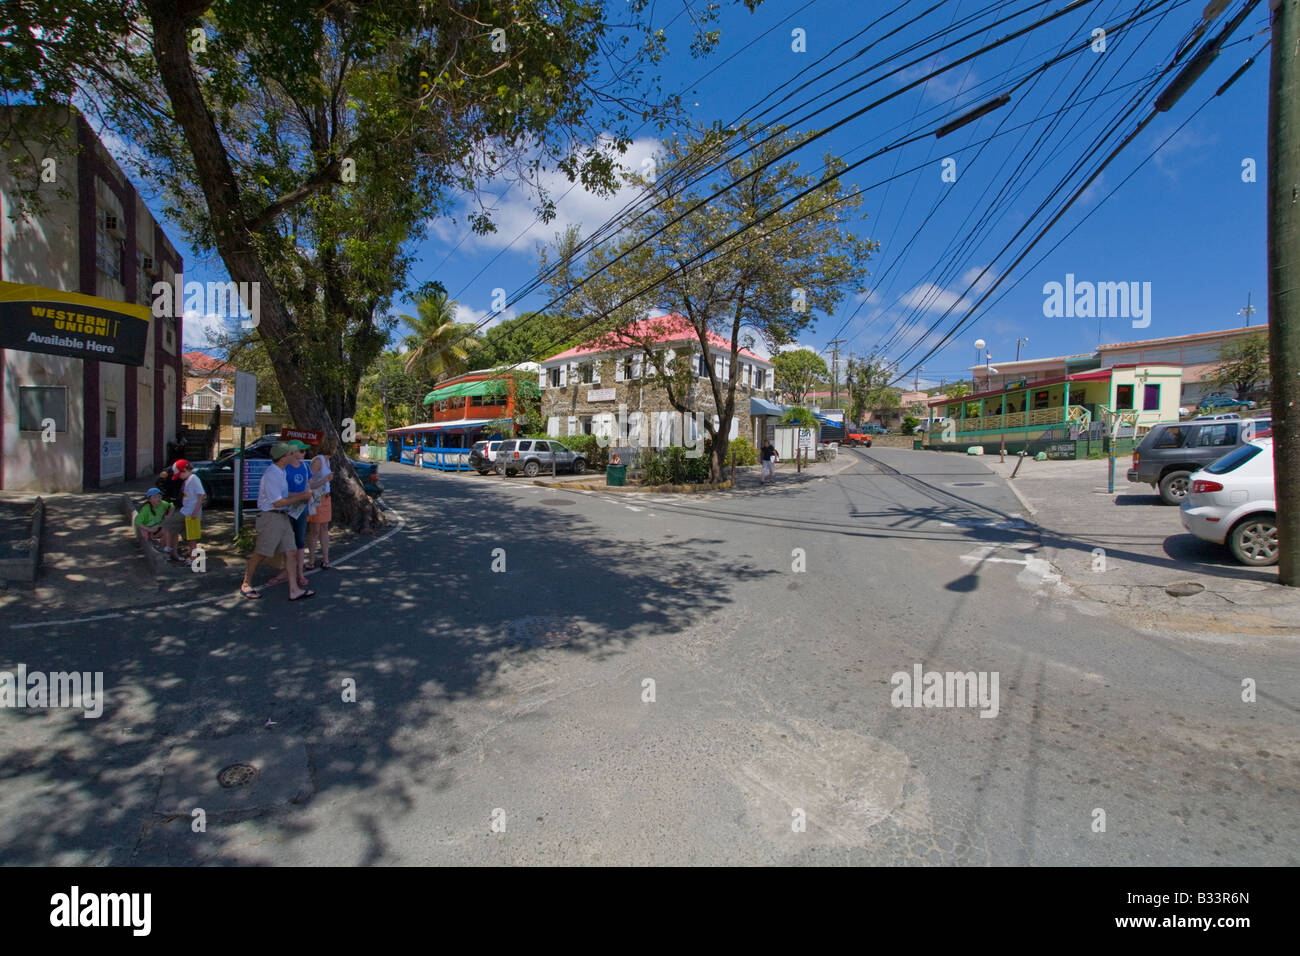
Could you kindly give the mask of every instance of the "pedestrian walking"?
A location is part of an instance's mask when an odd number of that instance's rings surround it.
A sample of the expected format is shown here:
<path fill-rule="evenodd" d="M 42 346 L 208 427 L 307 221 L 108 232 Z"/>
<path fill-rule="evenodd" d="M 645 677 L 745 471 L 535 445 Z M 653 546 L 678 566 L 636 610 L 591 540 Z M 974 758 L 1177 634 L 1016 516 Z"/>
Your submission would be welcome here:
<path fill-rule="evenodd" d="M 769 479 L 774 479 L 775 465 L 779 459 L 776 450 L 770 440 L 765 440 L 761 450 L 761 463 L 760 484 L 766 484 Z"/>
<path fill-rule="evenodd" d="M 311 491 L 306 489 L 295 494 L 289 492 L 285 467 L 291 464 L 298 450 L 286 442 L 278 442 L 271 447 L 272 465 L 267 468 L 260 481 L 258 500 L 259 515 L 256 521 L 256 540 L 254 550 L 248 561 L 240 591 L 244 598 L 255 599 L 262 597 L 253 587 L 255 571 L 262 561 L 278 553 L 284 553 L 286 570 L 298 568 L 300 560 L 289 512 L 294 506 L 304 506 L 311 496 Z M 290 601 L 313 597 L 315 592 L 304 587 L 296 573 L 287 575 Z M 275 583 L 281 577 L 277 575 L 268 585 Z"/>
<path fill-rule="evenodd" d="M 332 474 L 328 457 L 319 453 L 311 461 L 312 477 L 308 483 L 314 490 L 308 506 L 307 549 L 305 567 L 332 568 L 329 558 L 329 531 L 332 518 L 331 489 L 330 478 Z M 313 555 L 319 553 L 319 563 L 314 562 Z"/>

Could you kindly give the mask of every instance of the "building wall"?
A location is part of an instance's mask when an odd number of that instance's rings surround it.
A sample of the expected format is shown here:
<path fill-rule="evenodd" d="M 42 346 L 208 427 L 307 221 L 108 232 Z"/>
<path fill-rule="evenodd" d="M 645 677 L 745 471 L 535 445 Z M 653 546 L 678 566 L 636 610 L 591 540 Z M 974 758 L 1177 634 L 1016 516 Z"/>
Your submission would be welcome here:
<path fill-rule="evenodd" d="M 1120 346 L 1102 349 L 1099 353 L 1103 368 L 1119 364 L 1146 363 L 1164 363 L 1183 366 L 1181 402 L 1185 405 L 1193 405 L 1205 395 L 1220 391 L 1208 382 L 1208 378 L 1216 371 L 1220 362 L 1219 353 L 1223 346 L 1243 335 L 1267 331 L 1267 326 L 1227 330 L 1222 335 L 1188 341 L 1176 341 L 1156 346 Z M 1262 392 L 1267 392 L 1268 385 L 1267 378 L 1257 389 Z"/>
<path fill-rule="evenodd" d="M 3 440 L 0 444 L 0 488 L 29 491 L 83 490 L 117 482 L 161 468 L 167 442 L 175 440 L 179 401 L 175 386 L 179 373 L 180 318 L 153 318 L 143 366 L 135 367 L 10 350 L 0 353 Z M 144 273 L 144 257 L 153 258 L 160 279 L 182 269 L 181 260 L 132 186 L 84 121 L 72 111 L 53 111 L 71 130 L 80 152 L 64 147 L 52 150 L 54 182 L 40 180 L 40 164 L 19 174 L 36 176 L 45 206 L 38 217 L 15 222 L 17 185 L 9 162 L 0 162 L 0 279 L 145 305 L 150 304 L 152 278 Z M 47 446 L 40 433 L 19 431 L 19 388 L 26 386 L 56 386 L 68 388 L 68 430 Z M 122 237 L 111 235 L 104 227 L 103 215 L 117 215 Z"/>
<path fill-rule="evenodd" d="M 597 360 L 596 375 L 600 381 L 589 384 L 568 382 L 560 387 L 545 385 L 542 389 L 541 412 L 547 423 L 547 432 L 557 438 L 584 433 L 583 417 L 592 417 L 592 433 L 615 436 L 616 419 L 620 404 L 626 404 L 628 415 L 643 413 L 650 417 L 634 427 L 646 430 L 650 447 L 666 447 L 671 444 L 685 444 L 694 440 L 688 426 L 681 423 L 681 413 L 671 406 L 663 389 L 646 383 L 644 379 L 616 382 L 615 358 L 606 356 Z M 750 395 L 767 393 L 738 385 L 736 393 L 736 410 L 732 420 L 731 436 L 752 434 L 749 410 Z M 695 379 L 695 407 L 707 417 L 716 419 L 716 409 L 708 379 Z M 592 391 L 608 393 L 612 389 L 613 397 L 593 401 L 587 397 Z M 640 444 L 639 435 L 634 443 Z"/>

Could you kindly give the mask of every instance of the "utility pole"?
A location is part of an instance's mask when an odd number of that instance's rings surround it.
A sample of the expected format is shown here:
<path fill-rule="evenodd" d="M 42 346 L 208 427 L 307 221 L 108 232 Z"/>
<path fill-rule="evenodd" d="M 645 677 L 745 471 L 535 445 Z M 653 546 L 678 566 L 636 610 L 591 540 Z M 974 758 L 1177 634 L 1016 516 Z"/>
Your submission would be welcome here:
<path fill-rule="evenodd" d="M 1250 316 L 1257 311 L 1251 305 L 1251 294 L 1248 292 L 1248 300 L 1244 309 L 1240 310 L 1237 314 L 1245 317 L 1245 327 L 1249 328 L 1250 324 Z"/>
<path fill-rule="evenodd" d="M 914 376 L 914 392 L 919 391 L 919 374 L 924 371 L 924 367 L 918 367 Z"/>
<path fill-rule="evenodd" d="M 1275 429 L 1273 443 L 1279 551 L 1279 583 L 1300 587 L 1300 347 L 1300 72 L 1300 4 L 1295 0 L 1273 0 L 1268 120 L 1268 237 L 1267 241 L 1269 340 L 1271 395 Z"/>
<path fill-rule="evenodd" d="M 838 356 L 838 346 L 846 341 L 842 339 L 831 340 L 829 344 L 832 348 L 833 357 L 832 362 L 831 406 L 838 408 L 837 399 L 837 378 Z"/>
<path fill-rule="evenodd" d="M 1020 358 L 1020 350 L 1022 344 L 1027 344 L 1029 340 L 1027 337 L 1021 337 L 1017 339 L 1016 361 L 1019 362 Z"/>

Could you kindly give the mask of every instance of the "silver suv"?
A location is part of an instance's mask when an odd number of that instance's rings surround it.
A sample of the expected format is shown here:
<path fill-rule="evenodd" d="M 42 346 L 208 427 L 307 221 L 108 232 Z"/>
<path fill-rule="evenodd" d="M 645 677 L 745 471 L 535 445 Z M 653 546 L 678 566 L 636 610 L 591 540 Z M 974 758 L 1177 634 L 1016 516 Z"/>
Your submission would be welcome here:
<path fill-rule="evenodd" d="M 1190 475 L 1222 457 L 1271 426 L 1271 422 L 1256 422 L 1250 419 L 1208 420 L 1196 419 L 1189 422 L 1156 424 L 1133 451 L 1131 466 L 1126 474 L 1129 482 L 1148 484 L 1157 489 L 1164 504 L 1179 505 L 1187 494 Z"/>
<path fill-rule="evenodd" d="M 534 439 L 509 439 L 502 442 L 494 463 L 494 471 L 499 475 L 503 466 L 508 476 L 521 472 L 528 477 L 535 477 L 540 473 L 549 473 L 553 467 L 558 471 L 571 471 L 575 474 L 583 474 L 586 469 L 586 459 L 582 454 L 569 449 L 558 441 Z"/>

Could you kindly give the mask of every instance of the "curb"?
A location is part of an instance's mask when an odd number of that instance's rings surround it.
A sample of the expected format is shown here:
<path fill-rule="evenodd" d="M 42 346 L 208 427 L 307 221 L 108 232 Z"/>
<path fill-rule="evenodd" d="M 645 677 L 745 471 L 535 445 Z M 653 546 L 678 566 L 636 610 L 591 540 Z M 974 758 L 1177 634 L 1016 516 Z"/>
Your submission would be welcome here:
<path fill-rule="evenodd" d="M 6 558 L 0 560 L 0 582 L 14 582 L 35 585 L 35 580 L 41 564 L 42 550 L 42 540 L 45 516 L 45 503 L 43 497 L 38 496 L 33 506 L 30 535 L 25 541 L 28 553 L 26 557 Z"/>

